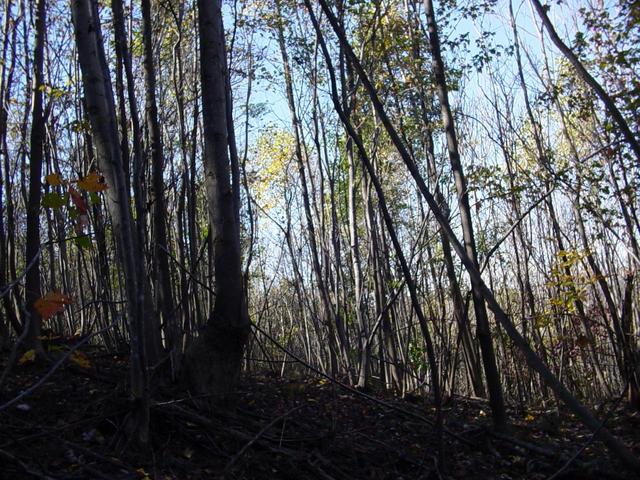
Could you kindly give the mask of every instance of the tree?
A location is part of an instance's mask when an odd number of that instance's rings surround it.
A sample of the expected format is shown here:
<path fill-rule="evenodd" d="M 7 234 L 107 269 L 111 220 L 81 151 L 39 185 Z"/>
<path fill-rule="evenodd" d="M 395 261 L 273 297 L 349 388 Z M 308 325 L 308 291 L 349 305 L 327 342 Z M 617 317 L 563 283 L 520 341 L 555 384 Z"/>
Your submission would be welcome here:
<path fill-rule="evenodd" d="M 468 257 L 478 269 L 477 253 L 467 185 L 459 152 L 454 120 L 449 103 L 444 64 L 442 57 L 436 19 L 432 0 L 424 0 L 429 34 L 429 38 L 436 88 L 441 108 L 442 121 L 445 130 L 448 152 L 458 197 L 458 205 L 460 210 L 464 243 Z M 481 286 L 472 278 L 472 292 L 477 324 L 477 332 L 480 345 L 491 405 L 494 425 L 497 430 L 504 430 L 507 426 L 507 419 L 499 373 L 497 368 L 496 361 L 486 308 Z"/>
<path fill-rule="evenodd" d="M 129 431 L 135 439 L 142 444 L 148 443 L 149 402 L 148 381 L 144 344 L 145 295 L 138 274 L 136 256 L 140 249 L 134 235 L 129 193 L 124 173 L 116 122 L 115 107 L 108 66 L 106 61 L 97 8 L 97 4 L 91 0 L 71 0 L 75 36 L 85 95 L 86 113 L 89 118 L 98 165 L 108 186 L 107 195 L 107 206 L 111 216 L 113 233 L 121 266 L 124 272 L 126 296 L 126 313 L 129 330 L 131 357 L 130 361 L 131 393 L 133 400 L 132 422 Z"/>
<path fill-rule="evenodd" d="M 45 0 L 38 0 L 36 18 L 36 35 L 34 49 L 32 99 L 32 122 L 30 136 L 29 193 L 27 208 L 27 229 L 25 263 L 27 267 L 25 282 L 25 304 L 26 321 L 24 327 L 28 329 L 27 342 L 27 348 L 35 348 L 40 355 L 44 354 L 39 340 L 41 324 L 41 319 L 39 314 L 33 306 L 35 301 L 41 296 L 40 273 L 40 256 L 41 252 L 40 235 L 40 209 L 42 186 L 42 167 L 44 154 L 45 124 L 43 102 L 44 80 L 44 52 L 46 29 L 46 5 Z"/>
<path fill-rule="evenodd" d="M 180 338 L 173 299 L 171 279 L 169 265 L 169 248 L 166 227 L 166 205 L 164 189 L 164 156 L 161 131 L 158 119 L 158 110 L 156 98 L 156 77 L 152 39 L 152 21 L 150 0 L 142 0 L 143 28 L 144 62 L 146 101 L 146 115 L 152 170 L 152 189 L 151 201 L 153 205 L 153 250 L 155 294 L 155 309 L 158 314 L 158 321 L 150 325 L 159 335 L 160 331 L 160 325 L 163 325 L 171 364 L 171 376 L 179 368 L 180 348 L 179 342 Z M 149 358 L 150 362 L 155 363 L 159 361 L 159 352 Z M 161 345 L 156 345 L 160 351 Z"/>
<path fill-rule="evenodd" d="M 580 420 L 594 432 L 598 432 L 604 442 L 629 468 L 636 469 L 640 468 L 640 460 L 621 442 L 600 424 L 596 417 L 574 397 L 571 393 L 542 361 L 518 331 L 509 317 L 497 300 L 494 294 L 484 281 L 479 270 L 461 242 L 456 237 L 447 219 L 420 174 L 414 162 L 386 113 L 384 106 L 380 100 L 376 89 L 371 82 L 346 38 L 330 8 L 324 0 L 320 0 L 321 6 L 340 42 L 347 52 L 353 63 L 355 69 L 364 85 L 387 132 L 401 156 L 405 165 L 412 175 L 440 226 L 448 238 L 471 278 L 472 284 L 477 285 L 499 324 L 503 327 L 516 346 L 520 349 L 529 365 L 540 374 L 543 379 L 576 415 Z"/>
<path fill-rule="evenodd" d="M 637 162 L 640 162 L 640 143 L 630 128 L 624 117 L 617 107 L 614 101 L 595 78 L 588 72 L 573 51 L 564 43 L 555 30 L 547 14 L 548 7 L 543 7 L 539 0 L 532 0 L 532 3 L 541 19 L 544 26 L 553 42 L 574 67 L 578 75 L 584 82 L 590 86 L 603 103 L 607 111 L 613 118 L 629 146 L 634 153 Z"/>
<path fill-rule="evenodd" d="M 213 309 L 203 330 L 187 352 L 185 362 L 185 374 L 188 385 L 194 392 L 210 394 L 214 401 L 226 402 L 230 399 L 241 368 L 244 347 L 249 329 L 249 321 L 241 271 L 240 242 L 236 221 L 236 206 L 230 180 L 229 135 L 227 124 L 226 92 L 227 72 L 221 0 L 212 1 L 198 0 L 198 28 L 200 43 L 200 69 L 203 106 L 204 162 L 209 224 L 213 254 L 215 299 Z"/>

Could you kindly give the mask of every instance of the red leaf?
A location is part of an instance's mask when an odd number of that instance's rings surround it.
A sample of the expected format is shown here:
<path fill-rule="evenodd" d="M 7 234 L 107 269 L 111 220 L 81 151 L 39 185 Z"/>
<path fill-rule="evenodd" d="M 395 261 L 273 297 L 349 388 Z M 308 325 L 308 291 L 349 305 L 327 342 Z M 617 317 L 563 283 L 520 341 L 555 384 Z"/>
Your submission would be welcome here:
<path fill-rule="evenodd" d="M 69 193 L 74 204 L 78 210 L 79 214 L 85 214 L 89 211 L 85 200 L 83 196 L 76 190 L 70 186 L 69 189 Z"/>

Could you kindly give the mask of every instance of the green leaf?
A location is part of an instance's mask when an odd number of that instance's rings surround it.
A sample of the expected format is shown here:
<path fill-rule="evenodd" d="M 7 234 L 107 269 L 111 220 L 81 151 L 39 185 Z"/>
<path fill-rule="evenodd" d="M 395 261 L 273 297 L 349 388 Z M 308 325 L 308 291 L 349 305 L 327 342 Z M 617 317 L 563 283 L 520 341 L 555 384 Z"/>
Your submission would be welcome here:
<path fill-rule="evenodd" d="M 101 199 L 97 192 L 90 191 L 89 194 L 90 203 L 93 205 L 100 205 L 101 203 Z"/>
<path fill-rule="evenodd" d="M 80 248 L 84 249 L 91 248 L 92 244 L 91 239 L 88 235 L 83 235 L 85 236 L 81 236 L 74 239 L 75 244 Z"/>
<path fill-rule="evenodd" d="M 49 208 L 58 209 L 62 207 L 67 204 L 68 199 L 67 195 L 61 195 L 56 192 L 50 192 L 44 194 L 42 198 L 42 206 Z"/>
<path fill-rule="evenodd" d="M 68 210 L 70 220 L 75 220 L 77 219 L 79 214 L 77 208 L 75 207 L 70 207 Z"/>

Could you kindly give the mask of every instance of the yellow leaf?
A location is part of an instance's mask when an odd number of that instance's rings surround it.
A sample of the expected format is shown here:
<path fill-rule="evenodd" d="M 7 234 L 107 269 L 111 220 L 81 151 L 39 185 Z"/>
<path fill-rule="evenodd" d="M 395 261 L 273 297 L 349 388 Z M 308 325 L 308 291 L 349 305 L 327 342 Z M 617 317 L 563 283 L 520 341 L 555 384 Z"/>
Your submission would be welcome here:
<path fill-rule="evenodd" d="M 525 421 L 527 422 L 531 422 L 535 420 L 535 417 L 529 413 L 525 417 Z"/>
<path fill-rule="evenodd" d="M 89 359 L 85 353 L 79 351 L 75 351 L 70 355 L 70 360 L 78 366 L 84 369 L 91 369 L 91 363 Z"/>
<path fill-rule="evenodd" d="M 136 470 L 136 474 L 137 473 L 140 475 L 143 480 L 150 480 L 149 474 L 142 468 L 140 468 Z"/>
<path fill-rule="evenodd" d="M 31 350 L 26 351 L 21 357 L 18 362 L 19 366 L 27 363 L 31 363 L 35 361 L 35 350 L 31 349 Z"/>
<path fill-rule="evenodd" d="M 58 186 L 62 184 L 63 180 L 62 176 L 58 173 L 51 173 L 53 174 L 46 175 L 45 179 L 48 184 L 52 186 Z"/>
<path fill-rule="evenodd" d="M 182 454 L 185 458 L 190 459 L 191 459 L 194 453 L 193 449 L 187 447 L 183 450 Z"/>
<path fill-rule="evenodd" d="M 108 186 L 105 182 L 104 177 L 95 172 L 92 172 L 77 182 L 79 187 L 86 191 L 91 192 L 99 192 L 108 189 Z"/>

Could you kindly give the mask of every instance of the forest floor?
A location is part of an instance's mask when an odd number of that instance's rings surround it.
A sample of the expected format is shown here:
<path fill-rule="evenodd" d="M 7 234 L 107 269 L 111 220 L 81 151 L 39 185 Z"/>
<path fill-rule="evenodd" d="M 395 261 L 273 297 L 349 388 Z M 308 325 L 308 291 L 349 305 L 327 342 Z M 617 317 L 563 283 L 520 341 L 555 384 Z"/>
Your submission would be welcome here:
<path fill-rule="evenodd" d="M 156 394 L 151 412 L 151 447 L 144 453 L 127 444 L 123 432 L 128 406 L 126 391 L 126 358 L 87 348 L 90 369 L 68 364 L 57 370 L 38 389 L 0 412 L 0 479 L 10 480 L 28 478 L 55 479 L 334 479 L 574 479 L 635 478 L 619 466 L 596 439 L 568 414 L 559 418 L 543 410 L 510 411 L 513 426 L 509 436 L 497 436 L 490 431 L 489 406 L 480 400 L 457 398 L 445 407 L 444 468 L 439 462 L 437 437 L 433 426 L 434 410 L 423 398 L 400 399 L 387 395 L 363 395 L 343 388 L 312 374 L 303 378 L 281 378 L 272 374 L 245 376 L 240 384 L 233 410 L 200 411 L 192 398 L 176 399 L 170 388 Z M 606 425 L 640 455 L 640 416 L 612 403 L 601 408 L 612 413 Z M 26 363 L 13 369 L 0 398 L 1 406 L 41 379 L 50 367 Z M 6 355 L 0 362 L 0 372 L 6 362 Z M 580 449 L 580 454 L 566 465 Z"/>

